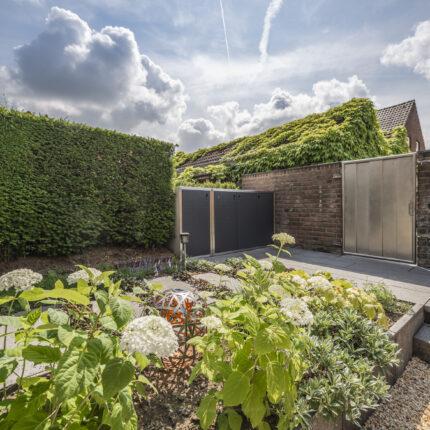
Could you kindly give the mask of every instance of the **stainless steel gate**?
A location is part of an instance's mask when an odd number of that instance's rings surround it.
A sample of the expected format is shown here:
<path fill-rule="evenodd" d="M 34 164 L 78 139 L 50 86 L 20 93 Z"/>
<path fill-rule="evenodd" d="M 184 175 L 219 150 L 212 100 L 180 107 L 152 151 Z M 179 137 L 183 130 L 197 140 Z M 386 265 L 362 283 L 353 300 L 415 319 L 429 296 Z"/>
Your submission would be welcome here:
<path fill-rule="evenodd" d="M 415 262 L 415 153 L 402 155 L 343 162 L 343 248 L 345 253 L 349 253 L 411 262 Z"/>

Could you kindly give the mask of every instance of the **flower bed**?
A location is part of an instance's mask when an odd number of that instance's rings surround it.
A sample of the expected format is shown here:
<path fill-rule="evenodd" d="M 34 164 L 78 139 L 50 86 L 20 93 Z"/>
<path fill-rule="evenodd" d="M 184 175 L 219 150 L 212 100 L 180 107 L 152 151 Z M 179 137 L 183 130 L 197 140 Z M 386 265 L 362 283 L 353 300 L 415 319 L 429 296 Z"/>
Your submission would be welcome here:
<path fill-rule="evenodd" d="M 388 325 L 383 307 L 374 294 L 362 291 L 345 281 L 332 279 L 329 273 L 319 273 L 312 277 L 300 271 L 288 271 L 278 258 L 290 237 L 278 236 L 277 256 L 269 256 L 271 261 L 262 263 L 252 258 L 212 268 L 221 274 L 231 270 L 244 282 L 241 292 L 215 290 L 215 303 L 204 305 L 205 317 L 200 320 L 202 334 L 187 341 L 198 351 L 199 360 L 192 369 L 164 368 L 162 358 L 172 355 L 178 347 L 172 326 L 158 315 L 152 298 L 160 293 L 160 286 L 146 284 L 132 286 L 133 295 L 125 295 L 120 281 L 113 281 L 113 272 L 98 273 L 81 267 L 83 271 L 69 278 L 77 283 L 67 290 L 59 281 L 51 291 L 35 288 L 12 295 L 5 295 L 0 299 L 5 305 L 17 300 L 27 313 L 21 316 L 0 317 L 0 324 L 6 326 L 9 334 L 13 331 L 18 346 L 3 351 L 0 357 L 0 383 L 13 374 L 19 362 L 44 363 L 49 376 L 27 378 L 17 375 L 18 391 L 1 402 L 0 425 L 35 428 L 97 428 L 101 425 L 117 429 L 155 428 L 169 429 L 167 420 L 160 420 L 160 414 L 173 410 L 171 428 L 181 428 L 179 415 L 183 417 L 188 429 L 199 428 L 207 429 L 216 424 L 221 429 L 257 428 L 263 430 L 272 428 L 289 429 L 299 426 L 309 428 L 315 415 L 334 421 L 345 415 L 348 420 L 357 422 L 363 410 L 373 407 L 387 395 L 388 385 L 384 377 L 375 373 L 375 369 L 387 370 L 397 363 L 397 347 L 386 330 Z M 133 320 L 131 301 L 139 304 L 147 316 Z M 155 418 L 152 424 L 145 415 L 146 407 Z M 42 313 L 41 304 L 56 306 Z M 30 311 L 29 303 L 37 304 L 36 309 Z M 172 388 L 172 380 L 176 380 L 177 388 Z M 98 306 L 89 306 L 92 299 Z"/>

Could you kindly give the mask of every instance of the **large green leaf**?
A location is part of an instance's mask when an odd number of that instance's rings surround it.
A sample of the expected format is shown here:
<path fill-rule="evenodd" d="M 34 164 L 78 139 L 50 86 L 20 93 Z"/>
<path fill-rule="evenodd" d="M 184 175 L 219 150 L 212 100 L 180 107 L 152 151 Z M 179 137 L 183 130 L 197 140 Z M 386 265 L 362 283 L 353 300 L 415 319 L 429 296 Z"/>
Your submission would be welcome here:
<path fill-rule="evenodd" d="M 101 355 L 100 360 L 101 364 L 104 364 L 108 362 L 113 356 L 114 355 L 113 350 L 114 348 L 112 338 L 107 335 L 108 334 L 102 333 L 97 338 L 101 343 Z"/>
<path fill-rule="evenodd" d="M 0 297 L 0 305 L 10 302 L 10 301 L 14 300 L 15 297 L 14 296 L 10 296 L 6 295 L 7 296 Z"/>
<path fill-rule="evenodd" d="M 114 396 L 120 391 L 124 388 L 134 379 L 134 375 L 135 369 L 133 365 L 130 361 L 126 361 L 121 358 L 116 357 L 110 360 L 106 365 L 104 370 L 102 374 L 102 378 L 103 394 L 105 399 L 108 399 Z"/>
<path fill-rule="evenodd" d="M 79 341 L 77 344 L 75 341 L 75 346 L 81 344 L 86 340 L 87 336 L 85 332 L 76 330 L 71 327 L 67 325 L 62 325 L 58 327 L 58 331 L 57 333 L 59 341 L 66 346 L 69 347 L 74 339 L 78 339 Z"/>
<path fill-rule="evenodd" d="M 199 407 L 196 413 L 197 416 L 200 420 L 200 425 L 203 430 L 207 430 L 213 422 L 216 416 L 216 406 L 217 402 L 215 398 L 210 395 L 206 395 L 201 402 Z"/>
<path fill-rule="evenodd" d="M 248 392 L 250 387 L 249 383 L 250 381 L 249 377 L 242 373 L 237 371 L 233 371 L 230 375 L 226 381 L 223 388 L 222 393 L 222 398 L 225 406 L 237 406 L 243 402 Z"/>
<path fill-rule="evenodd" d="M 109 330 L 117 330 L 118 328 L 118 327 L 112 316 L 107 315 L 103 315 L 99 320 L 103 327 Z"/>
<path fill-rule="evenodd" d="M 228 410 L 228 422 L 231 429 L 232 430 L 241 430 L 242 424 L 242 418 L 238 413 L 233 410 Z"/>
<path fill-rule="evenodd" d="M 35 364 L 46 363 L 51 363 L 59 361 L 61 357 L 61 352 L 59 348 L 43 345 L 29 345 L 22 351 L 22 356 L 27 360 L 34 362 Z"/>
<path fill-rule="evenodd" d="M 130 393 L 127 389 L 125 389 L 120 392 L 119 399 L 120 403 L 122 407 L 122 417 L 124 421 L 128 421 L 133 415 L 135 412 L 134 405 L 132 397 Z"/>
<path fill-rule="evenodd" d="M 7 357 L 1 357 L 0 360 L 0 382 L 4 382 L 12 373 L 18 365 L 18 361 L 16 359 Z"/>
<path fill-rule="evenodd" d="M 60 325 L 68 324 L 69 320 L 69 317 L 67 313 L 51 308 L 49 308 L 47 312 L 49 322 Z"/>
<path fill-rule="evenodd" d="M 27 315 L 27 321 L 31 326 L 35 324 L 40 317 L 42 312 L 42 308 L 38 308 L 34 310 Z"/>
<path fill-rule="evenodd" d="M 104 313 L 106 309 L 106 305 L 108 301 L 108 295 L 106 291 L 102 290 L 97 290 L 96 292 L 95 290 L 94 296 L 98 305 L 99 309 L 101 313 Z"/>
<path fill-rule="evenodd" d="M 51 424 L 50 420 L 46 420 L 47 416 L 48 416 L 48 412 L 40 411 L 26 411 L 27 413 L 18 420 L 11 429 L 28 430 L 48 430 Z"/>
<path fill-rule="evenodd" d="M 254 347 L 255 353 L 259 355 L 263 354 L 267 354 L 275 350 L 275 346 L 272 338 L 271 337 L 271 333 L 268 328 L 264 328 L 258 332 L 256 338 L 255 336 Z"/>
<path fill-rule="evenodd" d="M 253 428 L 257 427 L 264 417 L 266 412 L 266 407 L 264 403 L 264 399 L 266 392 L 266 376 L 264 371 L 258 370 L 255 374 L 252 382 L 251 387 L 242 405 L 242 409 L 244 413 L 251 422 Z"/>
<path fill-rule="evenodd" d="M 275 362 L 269 362 L 267 366 L 266 372 L 267 380 L 267 393 L 270 401 L 275 404 L 280 400 L 286 389 L 286 384 L 285 371 L 279 363 Z"/>
<path fill-rule="evenodd" d="M 87 282 L 83 279 L 79 279 L 77 283 L 77 291 L 82 294 L 86 296 L 88 296 L 90 292 L 90 287 L 89 287 Z"/>
<path fill-rule="evenodd" d="M 55 386 L 55 390 L 58 402 L 64 401 L 80 393 L 90 385 L 94 381 L 99 365 L 101 347 L 100 342 L 95 339 L 91 339 L 87 344 L 85 350 L 74 349 L 68 350 L 63 356 L 60 361 L 54 378 Z"/>
<path fill-rule="evenodd" d="M 23 326 L 19 317 L 11 316 L 0 316 L 0 325 L 8 326 L 12 326 L 17 328 L 21 328 Z"/>
<path fill-rule="evenodd" d="M 36 287 L 31 290 L 21 293 L 20 297 L 24 298 L 29 301 L 35 301 L 42 300 L 48 298 L 61 298 L 74 303 L 84 305 L 89 305 L 89 298 L 83 295 L 77 291 L 72 289 L 62 289 L 44 290 L 40 288 Z"/>
<path fill-rule="evenodd" d="M 125 301 L 117 297 L 111 297 L 109 301 L 109 305 L 111 309 L 113 318 L 119 329 L 126 324 L 130 320 L 132 313 L 132 309 L 130 305 Z"/>

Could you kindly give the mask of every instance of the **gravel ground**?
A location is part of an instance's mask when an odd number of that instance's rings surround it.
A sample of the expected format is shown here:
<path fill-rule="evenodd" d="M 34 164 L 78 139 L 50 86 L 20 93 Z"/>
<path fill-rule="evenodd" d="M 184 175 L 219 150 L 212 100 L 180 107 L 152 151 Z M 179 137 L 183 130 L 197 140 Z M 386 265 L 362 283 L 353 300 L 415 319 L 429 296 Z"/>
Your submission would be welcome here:
<path fill-rule="evenodd" d="M 430 364 L 423 361 L 415 357 L 413 357 L 407 366 L 402 376 L 390 390 L 391 399 L 382 403 L 371 416 L 363 427 L 366 430 L 430 430 Z"/>

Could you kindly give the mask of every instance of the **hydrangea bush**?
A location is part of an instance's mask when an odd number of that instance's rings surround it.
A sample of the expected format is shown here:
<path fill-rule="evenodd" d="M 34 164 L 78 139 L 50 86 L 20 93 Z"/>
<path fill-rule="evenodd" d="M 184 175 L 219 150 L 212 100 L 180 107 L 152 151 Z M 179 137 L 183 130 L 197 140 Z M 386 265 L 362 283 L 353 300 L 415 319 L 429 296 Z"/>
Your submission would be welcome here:
<path fill-rule="evenodd" d="M 281 232 L 273 237 L 277 251 L 275 256 L 267 254 L 271 262 L 261 262 L 247 255 L 237 276 L 242 279 L 242 291 L 225 296 L 209 306 L 206 317 L 201 321 L 209 328 L 204 336 L 192 338 L 189 342 L 196 346 L 202 357 L 194 368 L 189 383 L 199 374 L 218 384 L 219 389 L 212 389 L 203 399 L 197 413 L 202 429 L 207 430 L 215 421 L 219 429 L 240 429 L 245 418 L 249 427 L 261 430 L 269 430 L 275 424 L 277 429 L 310 428 L 314 414 L 333 421 L 344 413 L 348 420 L 357 424 L 363 410 L 373 407 L 387 396 L 388 386 L 385 379 L 375 370 L 386 371 L 397 363 L 397 346 L 389 337 L 385 329 L 387 325 L 384 310 L 374 295 L 361 290 L 344 281 L 334 281 L 329 272 L 319 272 L 311 276 L 301 271 L 288 271 L 278 257 L 283 252 L 290 254 L 283 247 L 294 244 L 294 237 Z"/>
<path fill-rule="evenodd" d="M 137 429 L 137 416 L 134 408 L 133 395 L 143 395 L 150 381 L 140 373 L 150 362 L 159 363 L 158 357 L 170 356 L 179 346 L 171 325 L 164 319 L 154 314 L 133 320 L 130 300 L 141 301 L 136 295 L 132 297 L 123 294 L 119 283 L 109 279 L 113 272 L 101 272 L 80 266 L 80 270 L 70 276 L 69 282 L 76 286 L 65 289 L 61 281 L 57 281 L 54 289 L 48 290 L 29 286 L 40 280 L 41 276 L 30 271 L 12 272 L 0 278 L 2 289 L 12 286 L 16 289 L 16 295 L 0 295 L 1 303 L 12 303 L 17 299 L 25 312 L 19 316 L 0 316 L 0 324 L 12 329 L 1 336 L 14 336 L 16 347 L 8 349 L 4 347 L 0 355 L 0 382 L 4 384 L 0 420 L 0 429 L 91 429 L 108 428 L 130 430 Z M 45 366 L 46 373 L 36 377 L 24 377 L 24 370 L 27 362 Z M 6 398 L 6 379 L 13 374 L 17 377 L 17 391 L 12 397 Z M 42 304 L 52 305 L 47 311 L 42 311 Z M 34 310 L 30 311 L 29 301 L 33 303 Z M 23 370 L 18 372 L 20 362 Z"/>

